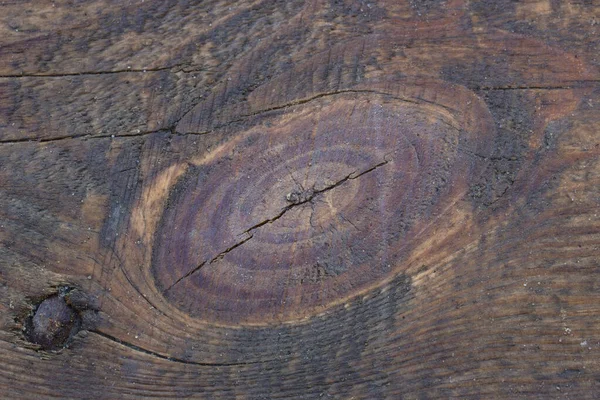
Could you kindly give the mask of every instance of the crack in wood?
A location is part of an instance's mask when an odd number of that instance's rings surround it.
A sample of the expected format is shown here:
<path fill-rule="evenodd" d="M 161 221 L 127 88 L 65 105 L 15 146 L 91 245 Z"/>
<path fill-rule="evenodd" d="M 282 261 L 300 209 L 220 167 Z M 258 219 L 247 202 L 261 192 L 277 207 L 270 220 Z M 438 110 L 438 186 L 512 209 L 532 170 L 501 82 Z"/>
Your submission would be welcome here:
<path fill-rule="evenodd" d="M 176 132 L 177 135 L 203 135 L 211 133 L 218 129 L 226 127 L 232 124 L 240 122 L 248 118 L 255 117 L 273 111 L 277 111 L 299 105 L 302 105 L 321 98 L 342 94 L 351 93 L 362 94 L 362 93 L 386 96 L 392 99 L 403 101 L 414 104 L 420 104 L 419 101 L 413 100 L 409 98 L 398 97 L 378 90 L 360 89 L 342 89 L 329 92 L 319 93 L 313 96 L 302 99 L 295 100 L 284 104 L 266 108 L 250 113 L 238 115 L 238 118 L 219 124 L 208 130 L 197 132 Z M 193 109 L 183 116 L 180 120 L 183 120 Z M 425 102 L 429 102 L 427 100 L 419 99 Z"/>
<path fill-rule="evenodd" d="M 300 201 L 291 204 L 283 208 L 280 213 L 273 217 L 260 222 L 245 230 L 241 235 L 249 235 L 246 238 L 236 243 L 218 254 L 209 261 L 203 262 L 170 285 L 167 289 L 163 290 L 163 294 L 170 290 L 179 283 L 203 268 L 205 265 L 209 265 L 222 259 L 228 253 L 252 239 L 253 237 L 252 231 L 253 231 L 263 226 L 274 222 L 282 217 L 293 208 L 303 204 L 309 203 L 313 204 L 313 200 L 318 196 L 339 186 L 350 180 L 354 180 L 383 166 L 390 162 L 387 158 L 388 154 L 386 154 L 383 161 L 357 174 L 355 170 L 338 181 L 321 189 L 317 190 L 311 189 L 308 196 Z M 312 220 L 312 213 L 310 219 Z M 312 227 L 312 221 L 310 222 Z"/>
<path fill-rule="evenodd" d="M 132 68 L 104 71 L 86 71 L 62 73 L 32 73 L 8 74 L 0 75 L 0 79 L 39 78 L 56 78 L 79 77 L 103 75 L 107 75 L 133 73 L 146 73 L 168 71 L 175 73 L 191 73 L 210 72 L 210 70 L 201 68 L 197 69 L 184 69 L 188 65 L 184 63 L 180 63 L 169 66 L 138 69 L 132 69 Z"/>
<path fill-rule="evenodd" d="M 576 89 L 581 87 L 580 85 L 592 83 L 599 83 L 600 80 L 591 79 L 587 80 L 581 80 L 573 81 L 573 86 L 561 85 L 552 86 L 548 85 L 519 85 L 509 86 L 511 85 L 503 86 L 488 86 L 468 85 L 467 87 L 472 90 L 491 91 L 499 91 L 522 90 L 569 90 Z"/>
<path fill-rule="evenodd" d="M 141 353 L 164 360 L 184 364 L 202 366 L 219 367 L 242 366 L 246 365 L 261 364 L 274 361 L 270 359 L 261 361 L 249 362 L 215 363 L 208 363 L 186 360 L 170 356 L 164 355 L 160 353 L 146 349 L 128 342 L 122 340 L 116 337 L 98 330 L 90 330 L 87 332 L 93 333 L 99 336 L 135 351 Z"/>
<path fill-rule="evenodd" d="M 309 195 L 305 198 L 299 201 L 293 203 L 289 205 L 282 209 L 280 213 L 274 217 L 263 221 L 247 229 L 242 233 L 249 233 L 254 230 L 260 227 L 273 222 L 279 219 L 286 213 L 293 208 L 300 205 L 310 202 L 317 196 L 321 194 L 331 190 L 341 185 L 347 181 L 350 180 L 356 179 L 382 166 L 387 164 L 390 160 L 386 160 L 354 176 L 355 171 L 337 182 L 322 189 L 318 190 L 313 189 L 309 191 Z"/>
<path fill-rule="evenodd" d="M 367 93 L 378 94 L 415 104 L 419 102 L 397 97 L 379 91 L 369 90 L 341 90 L 332 92 L 322 93 L 312 97 L 257 111 L 253 113 L 245 114 L 236 119 L 220 124 L 209 130 L 200 132 L 177 132 L 176 127 L 180 122 L 190 111 L 183 113 L 181 117 L 168 127 L 154 130 L 125 134 L 115 134 L 97 135 L 93 134 L 71 135 L 66 135 L 49 138 L 33 138 L 29 137 L 25 138 L 17 139 L 0 140 L 0 145 L 5 144 L 14 144 L 31 142 L 44 143 L 60 141 L 71 139 L 110 139 L 126 137 L 140 137 L 163 131 L 170 131 L 172 135 L 184 136 L 191 135 L 204 135 L 212 133 L 217 130 L 252 117 L 258 116 L 268 112 L 282 110 L 296 105 L 300 105 L 324 97 L 347 93 Z M 194 105 L 190 108 L 192 109 L 197 105 Z"/>
<path fill-rule="evenodd" d="M 172 288 L 180 282 L 186 278 L 190 276 L 199 270 L 207 264 L 211 264 L 221 259 L 228 253 L 238 247 L 242 245 L 254 236 L 250 235 L 242 241 L 236 243 L 218 254 L 209 261 L 205 261 L 189 272 L 187 273 L 172 284 L 166 289 L 162 292 L 164 293 L 168 292 Z"/>
<path fill-rule="evenodd" d="M 70 139 L 84 139 L 88 140 L 95 139 L 106 139 L 125 138 L 146 136 L 155 133 L 169 131 L 169 128 L 162 129 L 148 131 L 144 131 L 128 134 L 115 135 L 113 134 L 100 135 L 88 134 L 65 136 L 54 137 L 50 138 L 26 138 L 18 139 L 0 140 L 0 144 L 8 144 L 31 143 L 46 143 L 62 141 Z"/>

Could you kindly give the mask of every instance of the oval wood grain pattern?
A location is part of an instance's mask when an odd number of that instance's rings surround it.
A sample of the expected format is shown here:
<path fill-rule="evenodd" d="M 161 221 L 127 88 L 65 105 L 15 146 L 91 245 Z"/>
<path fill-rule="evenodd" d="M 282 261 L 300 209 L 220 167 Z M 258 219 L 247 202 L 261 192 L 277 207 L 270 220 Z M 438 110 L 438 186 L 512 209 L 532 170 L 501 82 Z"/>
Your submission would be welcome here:
<path fill-rule="evenodd" d="M 95 0 L 87 2 L 22 2 L 0 6 L 0 253 L 0 398 L 71 398 L 410 399 L 555 398 L 596 399 L 600 393 L 598 263 L 600 247 L 600 72 L 598 32 L 600 9 L 593 1 L 308 1 L 192 2 L 147 0 L 138 4 Z"/>
<path fill-rule="evenodd" d="M 385 95 L 358 92 L 329 96 L 297 107 L 290 113 L 250 130 L 219 147 L 191 166 L 173 187 L 158 233 L 153 268 L 158 285 L 167 297 L 190 315 L 225 322 L 258 322 L 304 315 L 312 309 L 322 309 L 368 287 L 403 268 L 403 263 L 431 226 L 456 216 L 457 202 L 465 197 L 486 166 L 493 132 L 467 132 L 451 115 L 461 110 L 448 111 L 440 107 L 419 105 Z M 479 110 L 478 119 L 489 118 L 487 110 Z"/>

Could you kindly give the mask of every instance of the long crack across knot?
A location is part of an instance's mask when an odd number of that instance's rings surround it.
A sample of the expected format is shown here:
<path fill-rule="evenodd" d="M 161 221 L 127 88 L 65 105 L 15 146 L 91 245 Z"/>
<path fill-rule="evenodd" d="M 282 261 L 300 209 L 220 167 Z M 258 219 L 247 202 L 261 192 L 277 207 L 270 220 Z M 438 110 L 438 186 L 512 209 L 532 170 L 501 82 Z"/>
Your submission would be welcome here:
<path fill-rule="evenodd" d="M 196 267 L 178 279 L 166 289 L 162 293 L 167 292 L 180 282 L 197 272 L 205 266 L 221 260 L 226 254 L 250 240 L 253 236 L 252 232 L 257 229 L 263 226 L 274 222 L 281 218 L 290 210 L 300 205 L 310 202 L 318 196 L 342 185 L 347 181 L 356 179 L 377 169 L 389 163 L 386 156 L 383 161 L 357 174 L 356 171 L 352 172 L 336 182 L 321 189 L 310 189 L 299 192 L 291 192 L 286 195 L 286 200 L 291 203 L 283 208 L 278 214 L 271 218 L 262 221 L 254 225 L 242 232 L 241 236 L 246 237 L 224 250 L 209 260 L 204 261 Z"/>

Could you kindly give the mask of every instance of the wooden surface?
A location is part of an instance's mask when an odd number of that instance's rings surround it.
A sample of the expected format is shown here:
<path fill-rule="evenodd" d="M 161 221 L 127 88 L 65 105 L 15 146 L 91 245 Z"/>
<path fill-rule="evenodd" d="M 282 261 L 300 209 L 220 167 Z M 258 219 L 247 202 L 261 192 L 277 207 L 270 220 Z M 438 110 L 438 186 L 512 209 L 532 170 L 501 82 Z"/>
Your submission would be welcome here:
<path fill-rule="evenodd" d="M 25 1 L 0 3 L 0 381 L 1 398 L 287 398 L 394 399 L 483 398 L 596 399 L 600 394 L 600 4 L 596 1 L 298 1 L 150 1 Z"/>

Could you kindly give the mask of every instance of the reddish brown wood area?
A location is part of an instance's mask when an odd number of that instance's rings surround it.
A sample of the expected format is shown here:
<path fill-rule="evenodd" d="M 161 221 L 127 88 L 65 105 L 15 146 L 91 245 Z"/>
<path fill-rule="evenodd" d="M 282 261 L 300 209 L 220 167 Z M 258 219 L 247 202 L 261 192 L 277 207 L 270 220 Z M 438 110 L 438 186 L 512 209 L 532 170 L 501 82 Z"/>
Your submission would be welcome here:
<path fill-rule="evenodd" d="M 33 1 L 0 3 L 0 392 L 1 398 L 244 398 L 435 399 L 534 398 L 597 399 L 600 395 L 600 6 L 597 1 L 348 1 L 93 1 Z"/>

